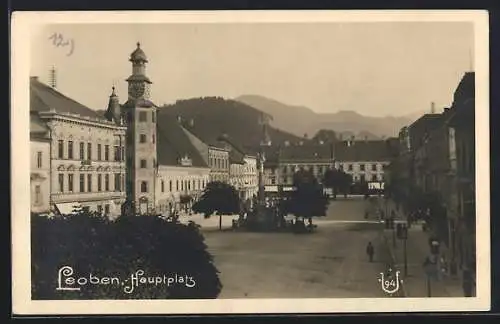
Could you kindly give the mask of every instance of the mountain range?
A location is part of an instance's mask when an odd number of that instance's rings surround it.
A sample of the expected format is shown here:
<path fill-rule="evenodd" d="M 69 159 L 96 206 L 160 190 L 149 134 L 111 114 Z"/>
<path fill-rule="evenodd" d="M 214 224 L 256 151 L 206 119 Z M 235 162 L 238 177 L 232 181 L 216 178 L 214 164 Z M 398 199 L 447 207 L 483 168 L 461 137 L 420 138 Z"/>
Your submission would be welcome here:
<path fill-rule="evenodd" d="M 423 112 L 419 112 L 399 117 L 390 116 L 380 117 L 373 117 L 365 116 L 353 111 L 341 111 L 333 113 L 318 113 L 307 107 L 301 106 L 288 105 L 278 101 L 257 95 L 242 95 L 233 99 L 255 108 L 268 114 L 273 117 L 270 123 L 274 128 L 285 130 L 295 135 L 302 137 L 306 134 L 310 137 L 314 136 L 321 129 L 333 130 L 337 133 L 337 137 L 341 137 L 345 139 L 353 136 L 357 139 L 365 139 L 372 140 L 390 137 L 397 136 L 402 127 L 410 124 L 423 114 Z"/>

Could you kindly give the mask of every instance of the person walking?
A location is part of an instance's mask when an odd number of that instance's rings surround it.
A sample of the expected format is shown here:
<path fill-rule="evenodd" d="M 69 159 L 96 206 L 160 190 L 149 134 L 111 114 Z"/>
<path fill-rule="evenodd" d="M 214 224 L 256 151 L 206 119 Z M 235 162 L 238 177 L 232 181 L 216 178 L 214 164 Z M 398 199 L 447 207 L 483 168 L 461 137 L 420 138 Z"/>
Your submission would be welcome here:
<path fill-rule="evenodd" d="M 374 248 L 371 242 L 369 242 L 366 249 L 366 252 L 369 258 L 369 262 L 373 262 L 374 250 Z"/>

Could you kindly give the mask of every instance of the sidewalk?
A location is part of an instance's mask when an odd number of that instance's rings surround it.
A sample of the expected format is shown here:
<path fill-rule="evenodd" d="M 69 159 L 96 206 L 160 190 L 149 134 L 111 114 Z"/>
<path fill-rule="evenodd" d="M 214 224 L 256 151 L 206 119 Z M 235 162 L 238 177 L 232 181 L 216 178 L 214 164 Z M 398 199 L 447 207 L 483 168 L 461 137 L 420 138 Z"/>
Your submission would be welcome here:
<path fill-rule="evenodd" d="M 203 214 L 194 214 L 190 215 L 186 214 L 181 214 L 179 217 L 179 221 L 184 224 L 187 224 L 190 220 L 201 226 L 202 229 L 213 228 L 219 228 L 219 216 L 215 215 L 210 216 L 210 218 L 205 219 Z M 232 220 L 238 218 L 238 215 L 230 216 L 232 215 L 222 215 L 222 229 L 232 228 Z"/>
<path fill-rule="evenodd" d="M 424 269 L 423 264 L 426 257 L 430 256 L 429 237 L 429 233 L 423 231 L 420 223 L 415 223 L 408 229 L 407 250 L 407 265 L 408 275 L 403 277 L 406 297 L 427 297 L 427 276 Z M 439 280 L 431 279 L 431 297 L 463 297 L 462 280 L 459 276 L 452 278 L 446 274 L 442 274 Z M 404 241 L 400 240 L 396 238 L 396 248 L 393 244 L 393 230 L 385 229 L 384 233 L 391 249 L 397 268 L 404 274 Z M 388 202 L 388 211 L 394 210 L 396 214 L 396 218 L 401 220 L 405 219 L 401 212 L 396 211 L 394 203 L 391 201 Z M 442 252 L 446 248 L 443 246 Z"/>

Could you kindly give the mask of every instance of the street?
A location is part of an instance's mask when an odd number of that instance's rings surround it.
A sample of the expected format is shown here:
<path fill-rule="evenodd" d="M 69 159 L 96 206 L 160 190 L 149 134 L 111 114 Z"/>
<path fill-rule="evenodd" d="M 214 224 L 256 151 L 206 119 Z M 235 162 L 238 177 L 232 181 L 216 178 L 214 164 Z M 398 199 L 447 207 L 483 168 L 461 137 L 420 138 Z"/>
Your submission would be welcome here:
<path fill-rule="evenodd" d="M 332 201 L 329 206 L 327 216 L 315 219 L 314 223 L 319 226 L 314 234 L 273 233 L 254 233 L 210 230 L 204 231 L 207 246 L 214 256 L 215 263 L 220 272 L 223 288 L 219 298 L 320 298 L 365 297 L 388 297 L 382 290 L 379 280 L 380 272 L 387 271 L 387 264 L 390 260 L 389 252 L 385 246 L 380 231 L 383 225 L 369 219 L 373 223 L 365 223 L 364 214 L 366 202 L 361 198 L 352 198 L 344 200 Z M 365 251 L 369 240 L 375 246 L 375 254 L 373 263 L 369 262 Z"/>

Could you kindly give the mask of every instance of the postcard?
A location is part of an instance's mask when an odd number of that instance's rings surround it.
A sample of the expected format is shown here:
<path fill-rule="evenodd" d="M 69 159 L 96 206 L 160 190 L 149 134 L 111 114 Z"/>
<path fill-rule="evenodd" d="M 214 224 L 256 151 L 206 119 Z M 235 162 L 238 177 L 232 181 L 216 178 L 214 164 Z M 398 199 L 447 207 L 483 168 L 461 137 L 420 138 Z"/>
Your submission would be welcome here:
<path fill-rule="evenodd" d="M 12 274 L 13 313 L 17 315 L 122 314 L 241 314 L 481 311 L 490 309 L 489 112 L 489 66 L 488 11 L 344 11 L 322 10 L 318 11 L 217 11 L 15 12 L 12 17 Z"/>

